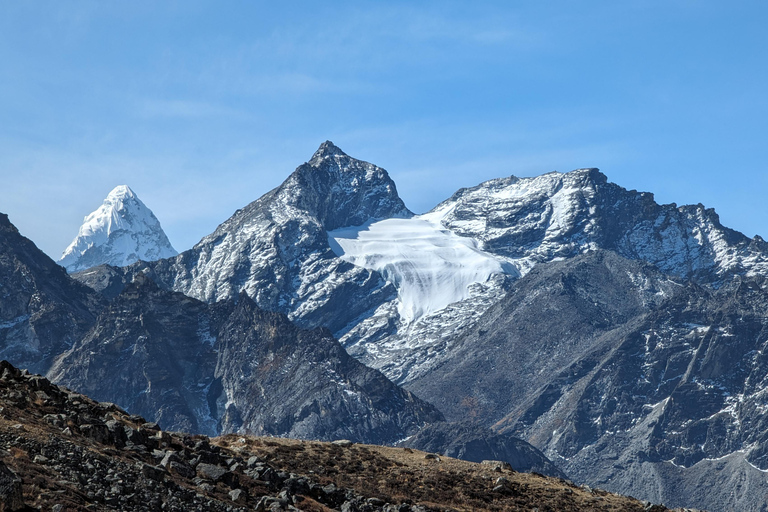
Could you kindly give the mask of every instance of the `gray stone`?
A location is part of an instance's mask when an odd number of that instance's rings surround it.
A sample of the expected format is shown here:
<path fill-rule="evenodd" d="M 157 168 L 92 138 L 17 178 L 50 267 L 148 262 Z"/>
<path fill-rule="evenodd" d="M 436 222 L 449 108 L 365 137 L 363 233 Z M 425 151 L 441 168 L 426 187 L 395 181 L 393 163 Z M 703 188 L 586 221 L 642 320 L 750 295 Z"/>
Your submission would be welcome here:
<path fill-rule="evenodd" d="M 244 490 L 240 489 L 231 490 L 228 494 L 230 498 L 233 502 L 240 503 L 242 503 L 246 501 L 246 495 Z"/>
<path fill-rule="evenodd" d="M 496 460 L 485 460 L 481 461 L 482 465 L 491 467 L 494 471 L 513 470 L 511 466 L 508 462 Z"/>
<path fill-rule="evenodd" d="M 196 473 L 199 477 L 204 478 L 208 480 L 214 481 L 218 481 L 222 479 L 228 472 L 227 468 L 211 464 L 205 463 L 199 463 L 196 468 Z"/>
<path fill-rule="evenodd" d="M 24 508 L 22 489 L 22 480 L 10 469 L 4 463 L 0 462 L 0 503 L 3 507 L 2 510 L 17 511 Z"/>
<path fill-rule="evenodd" d="M 163 480 L 165 476 L 165 469 L 161 466 L 155 466 L 147 464 L 141 464 L 141 473 L 146 477 L 152 480 L 159 481 Z"/>
<path fill-rule="evenodd" d="M 99 443 L 107 443 L 110 439 L 110 431 L 106 424 L 85 424 L 78 427 L 81 434 Z"/>

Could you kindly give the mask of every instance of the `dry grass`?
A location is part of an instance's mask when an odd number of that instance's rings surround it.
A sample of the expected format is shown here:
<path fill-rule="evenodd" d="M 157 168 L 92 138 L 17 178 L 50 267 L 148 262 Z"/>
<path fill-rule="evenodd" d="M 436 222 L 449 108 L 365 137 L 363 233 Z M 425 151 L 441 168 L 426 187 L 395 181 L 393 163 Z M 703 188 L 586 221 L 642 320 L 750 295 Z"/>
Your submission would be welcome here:
<path fill-rule="evenodd" d="M 427 453 L 415 450 L 356 444 L 347 448 L 328 443 L 272 438 L 247 438 L 231 435 L 216 439 L 217 444 L 237 452 L 257 455 L 275 467 L 290 472 L 306 475 L 323 484 L 332 483 L 338 487 L 355 489 L 360 494 L 379 498 L 390 503 L 410 502 L 441 510 L 480 511 L 529 511 L 537 507 L 539 512 L 598 511 L 643 511 L 644 507 L 636 500 L 598 490 L 590 492 L 563 480 L 505 470 L 496 472 L 492 467 L 441 456 L 439 460 L 425 458 Z M 498 483 L 499 477 L 507 480 Z"/>

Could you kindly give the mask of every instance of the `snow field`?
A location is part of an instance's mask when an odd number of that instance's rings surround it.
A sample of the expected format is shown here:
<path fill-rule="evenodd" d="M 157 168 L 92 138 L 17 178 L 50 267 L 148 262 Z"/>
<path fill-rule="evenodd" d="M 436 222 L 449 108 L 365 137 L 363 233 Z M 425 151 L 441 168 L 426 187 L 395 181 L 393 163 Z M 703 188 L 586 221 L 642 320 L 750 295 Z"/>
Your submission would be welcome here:
<path fill-rule="evenodd" d="M 452 303 L 466 299 L 469 294 L 468 287 L 473 284 L 486 281 L 494 274 L 514 272 L 509 264 L 481 250 L 474 239 L 459 236 L 445 229 L 430 217 L 418 216 L 407 219 L 397 218 L 369 222 L 361 226 L 344 228 L 329 232 L 329 242 L 336 255 L 349 263 L 379 272 L 398 289 L 398 312 L 403 322 L 412 323 L 425 316 L 440 310 Z"/>

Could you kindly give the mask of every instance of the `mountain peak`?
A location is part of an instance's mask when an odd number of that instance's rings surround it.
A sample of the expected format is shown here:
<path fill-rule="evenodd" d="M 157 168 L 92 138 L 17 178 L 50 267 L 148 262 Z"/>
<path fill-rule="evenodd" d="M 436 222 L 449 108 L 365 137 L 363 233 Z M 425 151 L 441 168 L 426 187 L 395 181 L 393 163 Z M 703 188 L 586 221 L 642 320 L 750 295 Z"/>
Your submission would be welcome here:
<path fill-rule="evenodd" d="M 17 231 L 15 227 L 10 221 L 8 215 L 3 213 L 0 213 L 0 226 L 1 228 L 12 229 L 13 231 Z"/>
<path fill-rule="evenodd" d="M 296 170 L 280 187 L 281 204 L 294 206 L 314 216 L 329 231 L 337 228 L 363 224 L 371 219 L 380 218 L 412 216 L 410 212 L 397 194 L 396 186 L 385 170 L 367 162 L 349 156 L 330 141 L 324 141 L 307 164 L 299 166 Z"/>
<path fill-rule="evenodd" d="M 178 254 L 171 245 L 158 220 L 150 210 L 127 185 L 119 185 L 110 191 L 101 206 L 85 218 L 77 236 L 63 253 L 59 263 L 70 272 L 80 271 L 97 265 L 108 264 L 115 266 L 124 266 L 139 260 L 149 261 L 174 256 Z"/>
<path fill-rule="evenodd" d="M 107 199 L 117 199 L 134 198 L 138 197 L 128 185 L 118 185 L 108 194 Z"/>
<path fill-rule="evenodd" d="M 326 140 L 326 141 L 322 143 L 312 157 L 309 162 L 312 163 L 320 161 L 326 157 L 335 156 L 349 156 L 340 149 L 340 148 L 333 144 L 330 140 Z"/>

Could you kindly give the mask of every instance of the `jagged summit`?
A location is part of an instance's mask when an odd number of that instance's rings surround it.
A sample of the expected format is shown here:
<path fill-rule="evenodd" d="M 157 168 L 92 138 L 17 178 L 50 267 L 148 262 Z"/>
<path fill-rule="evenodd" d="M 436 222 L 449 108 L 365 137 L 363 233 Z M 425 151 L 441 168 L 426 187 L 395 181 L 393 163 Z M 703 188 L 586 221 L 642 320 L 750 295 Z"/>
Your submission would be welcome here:
<path fill-rule="evenodd" d="M 309 162 L 311 164 L 315 164 L 325 158 L 333 156 L 349 156 L 344 152 L 332 142 L 329 140 L 327 140 L 321 144 L 318 149 L 313 155 Z"/>
<path fill-rule="evenodd" d="M 173 248 L 154 214 L 127 185 L 119 185 L 112 190 L 98 209 L 86 216 L 77 236 L 64 252 L 58 263 L 63 266 L 70 272 L 75 272 L 102 264 L 124 266 L 139 260 L 150 261 L 177 255 L 177 251 Z"/>
<path fill-rule="evenodd" d="M 394 182 L 385 170 L 370 163 L 349 156 L 331 142 L 326 140 L 307 163 L 298 167 L 294 172 L 278 189 L 279 202 L 311 214 L 319 220 L 327 231 L 344 227 L 361 225 L 370 220 L 395 217 L 409 217 L 413 215 L 407 208 L 399 196 Z"/>
<path fill-rule="evenodd" d="M 12 227 L 15 229 L 9 219 L 8 215 L 3 213 L 0 213 L 0 226 L 7 227 Z"/>

